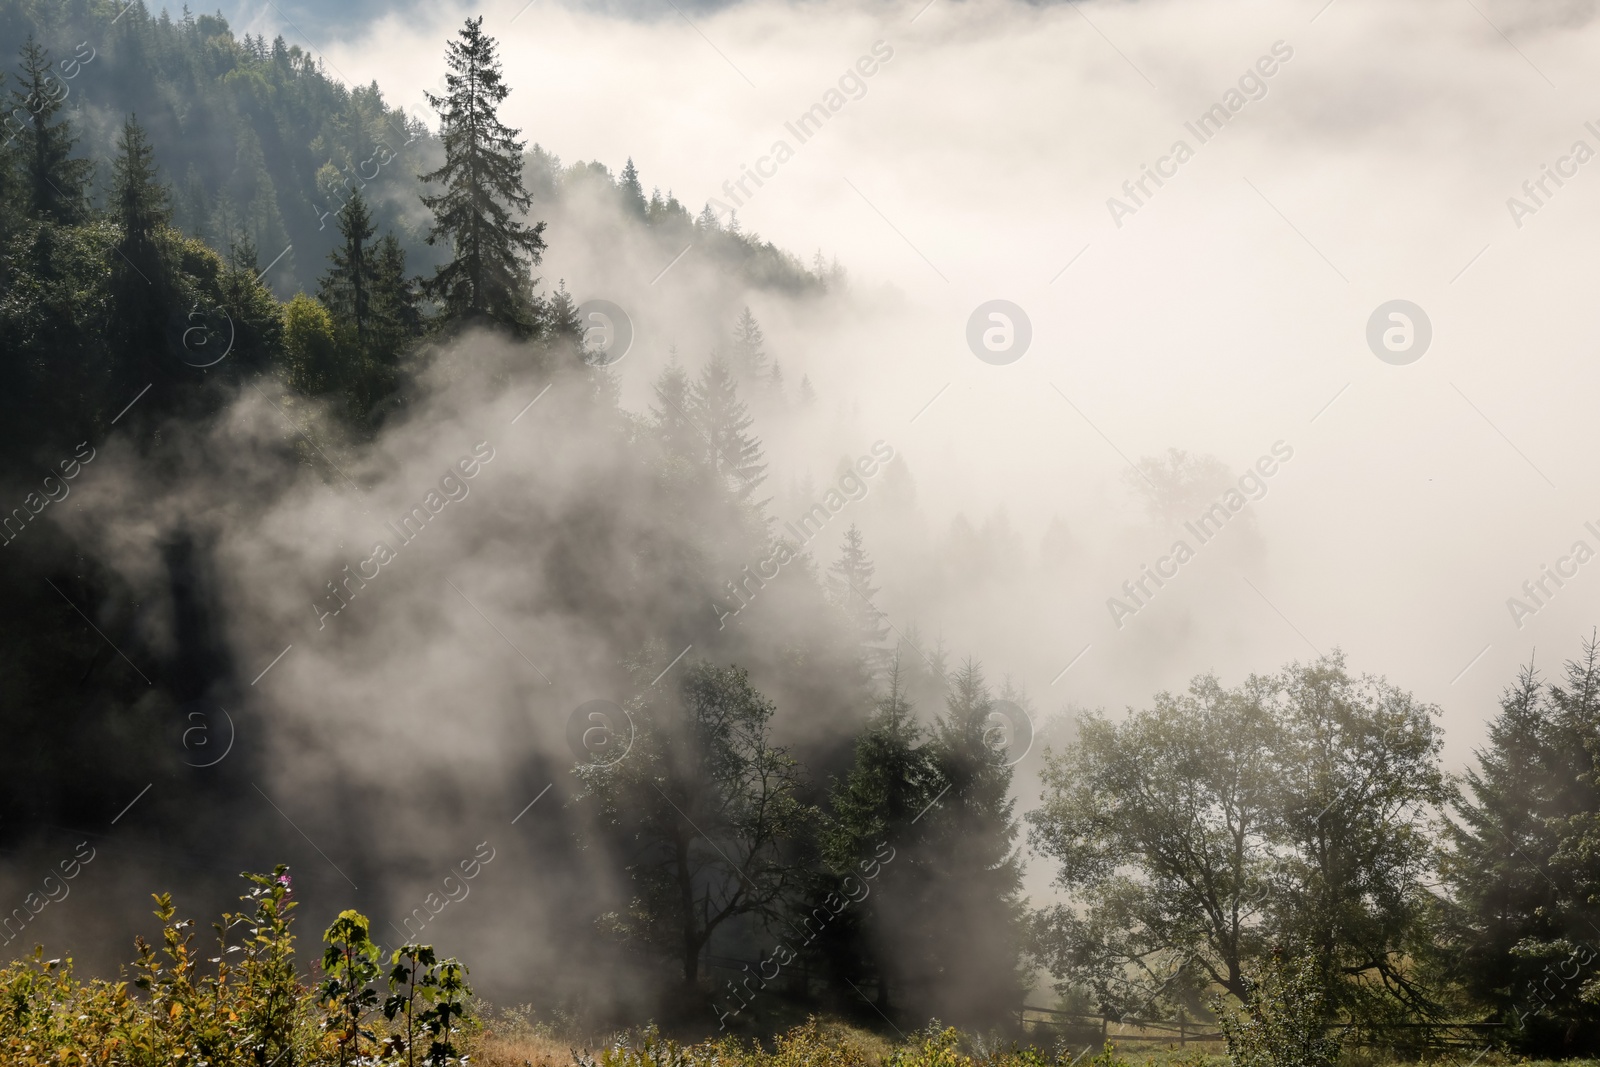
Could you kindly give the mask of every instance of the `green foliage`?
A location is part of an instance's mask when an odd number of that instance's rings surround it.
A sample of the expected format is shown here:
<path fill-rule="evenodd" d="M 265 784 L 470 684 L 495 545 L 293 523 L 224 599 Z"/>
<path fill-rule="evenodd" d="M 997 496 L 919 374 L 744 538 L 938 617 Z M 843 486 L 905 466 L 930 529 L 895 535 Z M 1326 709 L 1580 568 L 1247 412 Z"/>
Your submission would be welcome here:
<path fill-rule="evenodd" d="M 1445 799 L 1434 710 L 1379 679 L 1350 677 L 1337 656 L 1226 690 L 1212 677 L 1196 679 L 1186 697 L 1166 695 L 1121 723 L 1086 715 L 1075 744 L 1046 760 L 1044 806 L 1029 814 L 1036 847 L 1059 862 L 1058 882 L 1083 908 L 1058 907 L 1040 917 L 1037 948 L 1057 977 L 1090 986 L 1108 1011 L 1132 1011 L 1159 995 L 1181 1004 L 1213 982 L 1242 1000 L 1247 991 L 1246 970 L 1273 943 L 1307 943 L 1340 979 L 1326 991 L 1336 1006 L 1374 1022 L 1398 1010 L 1427 1012 L 1431 1005 L 1408 959 L 1433 905 L 1423 886 L 1434 852 L 1427 830 L 1430 810 Z"/>
<path fill-rule="evenodd" d="M 454 960 L 436 961 L 431 946 L 411 945 L 397 951 L 390 998 L 414 975 L 416 990 L 404 993 L 405 1003 L 384 1009 L 387 1020 L 402 1019 L 401 1028 L 390 1033 L 371 1021 L 379 971 L 364 915 L 345 910 L 325 933 L 324 980 L 316 990 L 303 983 L 295 970 L 289 868 L 279 865 L 272 874 L 244 874 L 251 887 L 241 898 L 249 907 L 214 924 L 218 954 L 204 960 L 195 953 L 193 921 L 178 919 L 169 894 L 155 895 L 156 915 L 163 925 L 159 947 L 137 938 L 132 983 L 76 979 L 70 960 L 46 960 L 40 948 L 28 959 L 0 969 L 0 1059 L 9 1067 L 58 1067 L 69 1064 L 138 1067 L 202 1064 L 212 1067 L 347 1067 L 358 1062 L 369 1067 L 439 1067 L 466 1062 L 460 1035 L 467 1018 L 465 968 Z"/>
<path fill-rule="evenodd" d="M 1130 1067 L 1109 1043 L 1103 1052 L 1088 1060 L 1029 1047 L 990 1045 L 936 1021 L 891 1046 L 813 1017 L 772 1039 L 770 1048 L 728 1036 L 687 1045 L 664 1037 L 654 1025 L 632 1035 L 619 1035 L 597 1050 L 572 1050 L 576 1067 L 1064 1067 L 1074 1063 L 1084 1067 Z"/>
<path fill-rule="evenodd" d="M 385 102 L 375 86 L 348 87 L 298 46 L 250 35 L 236 36 L 220 15 L 166 16 L 159 7 L 119 0 L 30 0 L 10 6 L 0 29 L 0 48 L 16 50 L 27 32 L 52 48 L 58 72 L 77 46 L 82 73 L 66 83 L 87 119 L 100 109 L 116 109 L 115 122 L 85 121 L 79 156 L 111 160 L 121 113 L 136 113 L 150 134 L 166 173 L 176 183 L 175 222 L 186 232 L 222 248 L 246 235 L 270 262 L 292 243 L 293 250 L 269 276 L 288 292 L 307 284 L 335 235 L 326 219 L 356 187 L 373 199 L 380 228 L 404 229 L 406 196 L 373 194 L 414 192 L 414 173 L 433 165 L 439 147 L 425 129 Z M 326 164 L 336 180 L 319 183 L 318 172 Z M 407 237 L 420 247 L 420 234 Z"/>
<path fill-rule="evenodd" d="M 243 990 L 240 1020 L 250 1037 L 246 1050 L 258 1061 L 273 1063 L 286 1058 L 295 1046 L 296 1023 L 304 1015 L 295 971 L 293 937 L 291 930 L 292 912 L 299 905 L 289 897 L 291 883 L 287 865 L 278 865 L 271 874 L 247 873 L 243 876 L 253 886 L 242 899 L 255 907 L 248 913 L 225 914 L 222 925 L 218 926 L 219 940 L 227 929 L 237 928 L 243 930 L 239 960 L 235 965 Z"/>
<path fill-rule="evenodd" d="M 919 902 L 927 863 L 934 862 L 922 846 L 927 826 L 919 819 L 944 787 L 911 704 L 906 700 L 899 658 L 891 664 L 885 692 L 856 742 L 854 763 L 843 782 L 836 782 L 829 794 L 829 812 L 819 839 L 827 871 L 809 893 L 811 905 L 838 891 L 852 896 L 843 879 L 865 880 L 872 889 L 858 904 L 826 929 L 820 946 L 832 967 L 851 982 L 875 981 L 877 1009 L 893 1011 L 905 991 L 900 986 L 914 977 L 900 946 L 916 943 L 922 915 L 912 902 Z"/>
<path fill-rule="evenodd" d="M 460 1055 L 452 1037 L 466 1013 L 465 997 L 471 994 L 465 983 L 466 968 L 454 959 L 438 961 L 431 946 L 410 944 L 395 950 L 391 958 L 392 969 L 388 980 L 389 994 L 383 1002 L 383 1016 L 391 1022 L 400 1019 L 400 1028 L 390 1035 L 385 1045 L 388 1052 L 397 1059 L 403 1054 L 406 1067 L 413 1067 L 420 1062 L 435 1067 L 442 1067 Z M 425 1037 L 428 1043 L 418 1059 L 419 1041 Z"/>
<path fill-rule="evenodd" d="M 12 93 L 11 116 L 28 115 L 18 135 L 23 194 L 28 211 L 37 219 L 67 226 L 83 221 L 87 215 L 87 187 L 92 165 L 86 160 L 73 158 L 72 151 L 76 139 L 67 120 L 54 121 L 70 91 L 64 81 L 55 74 L 49 52 L 30 37 L 22 49 L 19 86 Z"/>
<path fill-rule="evenodd" d="M 339 1065 L 361 1061 L 365 1047 L 376 1044 L 377 1036 L 366 1024 L 368 1016 L 377 1008 L 379 994 L 372 984 L 380 975 L 379 948 L 370 940 L 368 919 L 356 911 L 344 910 L 322 936 L 326 945 L 322 962 L 325 978 L 320 987 L 321 1006 L 324 1012 L 323 1027 L 336 1041 Z"/>
<path fill-rule="evenodd" d="M 973 1060 L 961 1051 L 961 1034 L 953 1028 L 940 1028 L 931 1026 L 910 1043 L 895 1050 L 885 1063 L 885 1067 L 973 1067 Z"/>
<path fill-rule="evenodd" d="M 1230 1067 L 1331 1067 L 1339 1061 L 1342 1039 L 1331 1026 L 1325 994 L 1326 982 L 1314 954 L 1304 953 L 1291 963 L 1279 952 L 1269 956 L 1259 977 L 1247 980 L 1242 1011 L 1226 1010 L 1218 997 L 1213 1004 L 1226 1044 Z"/>
<path fill-rule="evenodd" d="M 373 302 L 376 268 L 371 239 L 375 231 L 365 200 L 357 189 L 339 213 L 339 233 L 344 241 L 329 253 L 331 265 L 321 280 L 319 295 L 323 303 L 340 318 L 350 335 L 347 343 L 353 343 L 358 349 L 366 347 L 373 324 Z"/>
<path fill-rule="evenodd" d="M 930 805 L 942 787 L 929 750 L 920 746 L 924 734 L 903 691 L 898 656 L 889 671 L 887 692 L 877 701 L 874 712 L 856 742 L 854 764 L 843 783 L 836 783 L 830 794 L 831 814 L 826 823 L 823 838 L 824 855 L 831 869 L 846 874 L 874 853 L 879 842 L 894 842 L 897 850 L 910 847 L 913 821 Z"/>
<path fill-rule="evenodd" d="M 339 390 L 346 384 L 348 367 L 345 361 L 346 352 L 339 346 L 337 329 L 330 311 L 314 298 L 302 293 L 292 298 L 284 309 L 283 341 L 290 381 L 296 388 L 309 395 L 319 395 Z"/>
<path fill-rule="evenodd" d="M 1466 793 L 1459 801 L 1460 823 L 1449 823 L 1453 852 L 1446 857 L 1444 872 L 1455 893 L 1447 934 L 1455 951 L 1448 968 L 1475 1000 L 1511 1026 L 1523 1050 L 1568 1051 L 1600 1042 L 1600 998 L 1579 996 L 1584 987 L 1600 989 L 1595 931 L 1600 920 L 1600 745 L 1600 649 L 1592 637 L 1566 666 L 1561 683 L 1547 683 L 1529 666 L 1500 699 L 1501 712 L 1489 725 L 1489 743 L 1465 777 Z"/>

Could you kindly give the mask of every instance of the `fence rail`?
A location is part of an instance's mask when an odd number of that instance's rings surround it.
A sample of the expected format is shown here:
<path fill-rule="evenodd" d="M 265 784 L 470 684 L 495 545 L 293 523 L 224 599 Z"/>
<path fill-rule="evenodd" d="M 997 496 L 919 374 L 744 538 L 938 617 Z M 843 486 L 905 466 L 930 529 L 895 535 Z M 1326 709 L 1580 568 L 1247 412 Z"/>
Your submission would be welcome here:
<path fill-rule="evenodd" d="M 1070 1037 L 1075 1045 L 1079 1041 L 1115 1042 L 1119 1044 L 1157 1043 L 1220 1042 L 1223 1036 L 1212 1021 L 1191 1020 L 1181 1015 L 1174 1019 L 1123 1018 L 1029 1005 L 1025 1005 L 1017 1014 L 1018 1025 L 1026 1032 L 1054 1032 L 1062 1037 Z M 1407 1043 L 1418 1043 L 1433 1047 L 1478 1046 L 1496 1031 L 1505 1028 L 1505 1023 L 1472 1021 L 1395 1022 L 1379 1027 L 1368 1039 L 1380 1043 L 1384 1035 L 1405 1036 Z M 1356 1029 L 1356 1024 L 1345 1022 L 1330 1025 L 1330 1029 L 1348 1032 Z"/>
<path fill-rule="evenodd" d="M 1222 1035 L 1203 1022 L 1188 1019 L 1181 1015 L 1177 1019 L 1114 1018 L 1104 1015 L 1076 1012 L 1030 1005 L 1025 1005 L 1018 1013 L 1019 1026 L 1025 1031 L 1054 1031 L 1064 1037 L 1069 1036 L 1082 1040 L 1092 1040 L 1102 1044 L 1109 1040 L 1124 1044 L 1148 1042 L 1155 1043 L 1170 1043 L 1174 1040 L 1181 1046 L 1191 1042 L 1213 1042 L 1222 1040 Z"/>

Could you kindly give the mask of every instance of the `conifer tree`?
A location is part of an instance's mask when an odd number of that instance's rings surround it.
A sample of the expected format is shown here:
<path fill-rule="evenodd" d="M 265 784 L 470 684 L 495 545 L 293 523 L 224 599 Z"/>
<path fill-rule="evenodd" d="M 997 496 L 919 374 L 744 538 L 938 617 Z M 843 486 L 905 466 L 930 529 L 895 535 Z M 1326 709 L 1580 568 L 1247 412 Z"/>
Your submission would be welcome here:
<path fill-rule="evenodd" d="M 699 458 L 704 448 L 704 441 L 689 420 L 692 387 L 689 377 L 677 359 L 676 351 L 669 351 L 669 360 L 653 387 L 658 403 L 650 407 L 655 435 L 668 457 L 675 459 Z"/>
<path fill-rule="evenodd" d="M 110 261 L 112 302 L 116 312 L 108 333 L 117 357 L 115 377 L 119 393 L 145 374 L 155 356 L 163 350 L 168 319 L 176 314 L 180 317 L 179 330 L 186 329 L 172 284 L 172 272 L 162 251 L 162 235 L 171 222 L 170 194 L 158 178 L 150 142 L 135 117 L 129 115 L 124 124 L 113 169 L 112 217 L 122 231 Z"/>
<path fill-rule="evenodd" d="M 915 917 L 928 858 L 921 846 L 921 820 L 943 786 L 906 693 L 904 672 L 898 657 L 888 667 L 887 687 L 856 744 L 854 763 L 843 783 L 836 782 L 830 792 L 830 814 L 821 834 L 823 859 L 834 877 L 825 879 L 813 896 L 838 891 L 845 876 L 862 880 L 871 873 L 872 890 L 850 920 L 848 944 L 824 945 L 836 970 L 850 980 L 868 979 L 876 982 L 876 1007 L 887 1015 L 907 993 L 900 985 L 910 976 L 899 963 L 905 943 L 919 937 Z"/>
<path fill-rule="evenodd" d="M 868 670 L 875 673 L 882 665 L 887 656 L 883 643 L 888 638 L 889 628 L 882 624 L 883 615 L 872 603 L 871 598 L 880 590 L 871 584 L 876 569 L 864 547 L 864 538 L 857 525 L 853 523 L 846 532 L 839 559 L 830 566 L 827 583 L 830 595 L 849 621 Z"/>
<path fill-rule="evenodd" d="M 235 343 L 229 359 L 237 365 L 251 369 L 260 369 L 282 352 L 283 323 L 280 305 L 260 279 L 257 250 L 246 233 L 230 244 L 228 259 L 229 267 L 221 281 L 222 303 L 235 327 Z"/>
<path fill-rule="evenodd" d="M 65 98 L 66 84 L 55 76 L 47 51 L 30 37 L 21 52 L 21 83 L 12 92 L 12 115 L 29 114 L 18 137 L 24 197 L 29 213 L 36 219 L 67 225 L 78 223 L 88 216 L 86 189 L 93 165 L 88 160 L 71 158 L 76 139 L 67 120 L 53 121 Z"/>
<path fill-rule="evenodd" d="M 375 228 L 367 205 L 359 190 L 354 190 L 350 199 L 338 213 L 338 226 L 342 244 L 336 246 L 328 253 L 331 265 L 321 280 L 318 296 L 339 324 L 350 334 L 357 352 L 366 352 L 373 326 L 373 294 L 376 278 L 375 251 L 371 243 Z"/>
<path fill-rule="evenodd" d="M 547 340 L 567 343 L 577 348 L 582 348 L 586 325 L 578 314 L 577 303 L 565 287 L 563 279 L 545 303 L 543 316 L 544 334 Z"/>
<path fill-rule="evenodd" d="M 129 116 L 125 121 L 113 170 L 113 213 L 124 234 L 119 248 L 137 265 L 154 254 L 157 233 L 171 224 L 172 213 L 169 192 L 159 179 L 152 146 L 135 116 Z"/>
<path fill-rule="evenodd" d="M 193 162 L 188 165 L 179 200 L 178 218 L 180 227 L 187 232 L 204 239 L 209 239 L 211 215 L 210 198 Z"/>
<path fill-rule="evenodd" d="M 259 137 L 251 124 L 243 123 L 235 133 L 238 145 L 234 170 L 225 187 L 226 210 L 218 209 L 224 233 L 237 226 L 247 229 L 258 248 L 266 249 L 269 261 L 290 244 L 280 209 L 276 190 Z"/>
<path fill-rule="evenodd" d="M 373 257 L 372 310 L 374 336 L 373 351 L 379 364 L 394 367 L 400 354 L 411 340 L 421 335 L 423 326 L 418 294 L 414 280 L 407 275 L 405 250 L 393 233 L 388 233 L 378 243 Z"/>
<path fill-rule="evenodd" d="M 1591 1042 L 1600 1036 L 1600 1006 L 1582 1004 L 1577 994 L 1583 982 L 1600 972 L 1600 959 L 1575 968 L 1569 958 L 1573 944 L 1592 943 L 1600 912 L 1594 892 L 1600 849 L 1582 847 L 1582 832 L 1600 810 L 1600 794 L 1594 738 L 1600 734 L 1600 649 L 1591 637 L 1576 660 L 1566 665 L 1565 685 L 1546 685 L 1529 665 L 1501 697 L 1501 714 L 1489 725 L 1489 744 L 1477 753 L 1478 767 L 1466 773 L 1467 796 L 1458 805 L 1462 824 L 1448 823 L 1455 847 L 1445 871 L 1455 890 L 1459 977 L 1477 1000 L 1498 1014 L 1526 1050 L 1555 1052 L 1570 1047 L 1582 1027 Z M 1553 964 L 1572 978 L 1550 988 L 1543 983 Z"/>
<path fill-rule="evenodd" d="M 740 499 L 748 499 L 764 478 L 765 466 L 759 441 L 748 432 L 754 422 L 739 394 L 736 381 L 727 363 L 719 357 L 712 357 L 691 391 L 687 415 L 705 437 L 707 444 L 707 461 Z"/>
<path fill-rule="evenodd" d="M 259 271 L 259 255 L 257 247 L 248 232 L 240 231 L 237 237 L 229 242 L 228 255 L 229 264 L 235 271 L 248 271 L 252 276 Z"/>
<path fill-rule="evenodd" d="M 648 206 L 644 198 L 637 170 L 630 156 L 619 178 L 618 185 L 624 209 L 628 214 L 643 220 L 648 213 Z"/>
<path fill-rule="evenodd" d="M 1022 1001 L 1024 986 L 1017 964 L 1024 937 L 1020 861 L 1014 844 L 1020 827 L 1014 814 L 1015 800 L 1008 796 L 1012 773 L 1003 755 L 987 742 L 992 699 L 980 667 L 970 658 L 951 675 L 945 713 L 936 724 L 930 753 L 946 793 L 928 816 L 930 846 L 938 860 L 930 865 L 924 916 L 928 926 L 919 946 L 924 958 L 912 961 L 930 980 L 930 1008 L 942 1018 L 978 1023 L 1007 1017 Z"/>
<path fill-rule="evenodd" d="M 543 221 L 529 228 L 512 213 L 527 211 L 532 203 L 521 178 L 524 142 L 518 139 L 520 131 L 501 124 L 496 111 L 508 94 L 493 40 L 482 32 L 482 16 L 468 20 L 447 51 L 447 95 L 426 94 L 440 116 L 440 135 L 446 156 L 443 166 L 419 179 L 444 185 L 443 192 L 421 198 L 436 217 L 426 241 L 449 241 L 454 256 L 424 286 L 426 294 L 443 302 L 446 317 L 459 322 L 482 321 L 497 323 L 524 335 L 535 328 L 528 265 L 539 263 L 544 250 Z"/>
<path fill-rule="evenodd" d="M 16 162 L 18 135 L 23 128 L 16 116 L 6 116 L 0 123 L 0 279 L 4 278 L 4 260 L 8 257 L 10 237 L 19 224 L 19 193 L 16 175 Z M 4 97 L 5 73 L 0 70 L 0 98 Z"/>
<path fill-rule="evenodd" d="M 764 347 L 764 336 L 749 307 L 745 306 L 735 326 L 732 350 L 732 362 L 741 380 L 747 383 L 756 382 L 769 375 L 768 357 Z"/>

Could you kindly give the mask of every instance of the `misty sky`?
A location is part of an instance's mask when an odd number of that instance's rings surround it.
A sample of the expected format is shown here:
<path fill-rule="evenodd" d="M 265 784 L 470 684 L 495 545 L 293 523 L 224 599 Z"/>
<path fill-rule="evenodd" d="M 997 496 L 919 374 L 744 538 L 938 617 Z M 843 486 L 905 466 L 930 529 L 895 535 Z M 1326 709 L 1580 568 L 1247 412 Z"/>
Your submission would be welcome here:
<path fill-rule="evenodd" d="M 976 525 L 1002 507 L 1031 556 L 1053 517 L 1074 533 L 1077 562 L 1049 580 L 996 581 L 914 621 L 1025 683 L 1043 709 L 1136 703 L 1212 668 L 1227 681 L 1343 646 L 1354 669 L 1382 674 L 1444 708 L 1449 766 L 1461 766 L 1519 663 L 1557 664 L 1600 617 L 1600 560 L 1589 561 L 1518 628 L 1506 603 L 1581 540 L 1600 551 L 1600 484 L 1586 450 L 1595 384 L 1591 237 L 1600 207 L 1600 160 L 1574 154 L 1576 141 L 1600 152 L 1600 108 L 1589 108 L 1600 36 L 1587 5 L 1479 0 L 1081 3 L 772 3 L 587 9 L 548 0 L 356 10 L 364 21 L 261 3 L 223 9 L 239 30 L 281 32 L 357 84 L 375 79 L 390 99 L 415 111 L 443 70 L 443 42 L 469 14 L 500 40 L 512 94 L 504 115 L 562 160 L 636 161 L 647 187 L 669 188 L 695 212 L 783 138 L 795 152 L 738 213 L 742 225 L 807 258 L 818 248 L 851 271 L 851 313 L 809 323 L 755 300 L 776 354 L 811 378 L 861 437 L 888 439 L 907 459 L 932 530 L 962 512 Z M 1179 521 L 1153 521 L 1128 479 L 1128 460 L 1177 447 L 1218 457 L 1238 476 L 1281 441 L 1294 450 L 1247 509 L 1260 534 L 1229 527 L 1119 630 L 1105 602 L 1184 534 Z M 603 249 L 574 249 L 554 228 L 545 272 L 585 296 L 646 294 L 652 269 L 630 262 L 607 273 Z M 981 363 L 964 339 L 972 309 L 995 297 L 1018 303 L 1032 320 L 1032 347 L 1010 366 Z M 1364 336 L 1373 310 L 1396 298 L 1415 302 L 1431 320 L 1432 343 L 1420 360 L 1400 367 L 1379 361 Z M 638 357 L 623 368 L 623 402 L 638 408 L 676 326 L 637 296 Z M 785 129 L 880 42 L 892 55 L 806 144 Z M 1193 153 L 1137 203 L 1122 190 L 1183 140 Z M 1237 88 L 1245 102 L 1204 144 L 1185 126 Z M 886 609 L 899 626 L 893 546 L 877 545 Z M 842 449 L 796 443 L 791 459 L 824 475 Z M 1534 190 L 1547 164 L 1570 175 Z M 1111 196 L 1137 210 L 1113 219 Z"/>

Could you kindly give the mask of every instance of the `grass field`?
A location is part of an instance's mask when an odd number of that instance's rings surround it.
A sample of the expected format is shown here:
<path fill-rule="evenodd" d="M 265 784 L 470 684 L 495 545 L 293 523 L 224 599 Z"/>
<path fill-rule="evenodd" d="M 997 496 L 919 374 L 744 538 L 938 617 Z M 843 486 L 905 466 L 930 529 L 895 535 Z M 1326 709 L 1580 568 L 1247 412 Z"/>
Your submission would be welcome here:
<path fill-rule="evenodd" d="M 666 1039 L 650 1028 L 604 1038 L 563 1036 L 548 1024 L 532 1023 L 528 1012 L 490 1012 L 474 1042 L 475 1062 L 485 1067 L 833 1067 L 1041 1067 L 1077 1063 L 1078 1067 L 1229 1067 L 1222 1041 L 1189 1042 L 1183 1047 L 1140 1041 L 1090 1051 L 1029 1046 L 984 1039 L 950 1029 L 930 1029 L 913 1033 L 903 1043 L 846 1023 L 815 1018 L 764 1044 L 733 1038 L 682 1044 Z M 1340 1067 L 1389 1067 L 1418 1062 L 1443 1067 L 1600 1067 L 1600 1060 L 1529 1060 L 1492 1051 L 1462 1050 L 1416 1062 L 1355 1047 L 1344 1052 Z"/>

